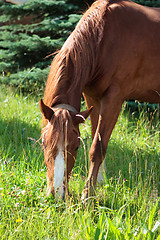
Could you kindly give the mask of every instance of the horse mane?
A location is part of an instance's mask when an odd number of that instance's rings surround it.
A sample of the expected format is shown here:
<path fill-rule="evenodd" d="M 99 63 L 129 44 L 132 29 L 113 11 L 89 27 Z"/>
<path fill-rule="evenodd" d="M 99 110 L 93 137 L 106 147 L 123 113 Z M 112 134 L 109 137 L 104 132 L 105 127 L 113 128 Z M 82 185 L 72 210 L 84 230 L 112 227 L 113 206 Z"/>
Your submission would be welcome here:
<path fill-rule="evenodd" d="M 52 63 L 50 73 L 48 77 L 47 83 L 44 96 L 44 103 L 51 107 L 57 104 L 62 103 L 66 103 L 66 95 L 68 94 L 76 88 L 78 84 L 81 89 L 87 79 L 92 78 L 96 71 L 98 71 L 98 65 L 97 61 L 99 53 L 99 46 L 103 38 L 104 22 L 104 15 L 106 12 L 107 5 L 109 2 L 105 0 L 99 0 L 94 3 L 91 8 L 89 8 L 83 16 L 75 29 L 66 41 L 61 49 L 55 57 Z"/>
<path fill-rule="evenodd" d="M 66 141 L 67 141 L 67 137 L 69 137 L 68 133 L 67 135 L 68 129 L 73 129 L 73 125 L 72 121 L 71 116 L 68 110 L 56 109 L 54 111 L 54 114 L 50 122 L 51 123 L 49 127 L 50 129 L 50 131 L 48 131 L 48 124 L 47 126 L 43 128 L 42 133 L 43 134 L 47 133 L 47 138 L 49 142 L 50 149 L 48 151 L 48 160 L 50 159 L 50 155 L 52 155 L 54 158 L 53 154 L 53 152 L 56 156 L 58 148 L 57 147 L 61 142 L 62 140 L 62 143 Z M 60 139 L 63 137 L 64 137 L 64 139 Z M 54 139 L 53 137 L 54 135 Z"/>

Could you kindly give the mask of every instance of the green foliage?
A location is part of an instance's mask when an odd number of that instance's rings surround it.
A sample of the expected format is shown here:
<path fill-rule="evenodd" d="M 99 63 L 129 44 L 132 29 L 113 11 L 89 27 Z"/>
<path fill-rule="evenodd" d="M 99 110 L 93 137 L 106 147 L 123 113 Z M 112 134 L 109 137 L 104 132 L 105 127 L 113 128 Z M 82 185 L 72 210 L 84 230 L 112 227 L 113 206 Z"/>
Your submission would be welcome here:
<path fill-rule="evenodd" d="M 160 0 L 136 0 L 133 2 L 139 3 L 139 4 L 151 7 L 160 7 Z"/>
<path fill-rule="evenodd" d="M 46 0 L 27 0 L 25 4 L 21 5 L 14 5 L 9 4 L 1 3 L 1 10 L 4 14 L 1 16 L 0 21 L 3 22 L 9 21 L 9 20 L 22 18 L 23 16 L 36 15 L 37 17 L 41 17 L 45 15 L 50 16 L 55 16 L 59 17 L 60 15 L 64 16 L 63 15 L 67 14 L 67 15 L 77 9 L 77 7 L 72 4 L 68 4 L 66 0 L 60 0 L 56 1 L 50 0 L 44 1 Z M 7 14 L 7 19 L 5 19 L 5 18 Z"/>
<path fill-rule="evenodd" d="M 0 71 L 1 73 L 0 82 L 16 86 L 21 85 L 22 89 L 27 91 L 36 90 L 38 86 L 44 87 L 44 75 L 47 79 L 48 66 L 50 66 L 53 56 L 47 57 L 59 49 L 60 49 L 63 43 L 75 26 L 81 15 L 75 13 L 79 10 L 77 6 L 72 3 L 68 3 L 67 1 L 41 0 L 31 0 L 22 5 L 14 5 L 2 2 L 0 4 L 0 10 L 1 14 L 0 18 L 0 22 L 2 22 L 0 29 Z M 20 23 L 23 21 L 24 17 L 29 17 L 29 23 L 24 25 Z M 23 82 L 23 85 L 20 83 Z"/>
<path fill-rule="evenodd" d="M 43 92 L 46 80 L 49 73 L 49 68 L 42 69 L 38 68 L 33 68 L 31 69 L 27 69 L 23 71 L 16 73 L 11 74 L 7 76 L 5 76 L 1 78 L 1 82 L 5 84 L 11 85 L 17 88 L 23 92 L 35 92 L 38 94 Z"/>
<path fill-rule="evenodd" d="M 49 37 L 38 37 L 40 36 L 34 34 L 31 36 L 29 36 L 23 33 L 21 33 L 15 36 L 15 40 L 13 43 L 13 36 L 9 37 L 7 32 L 4 32 L 3 38 L 7 37 L 8 35 L 8 41 L 6 42 L 1 41 L 0 44 L 1 49 L 0 52 L 1 53 L 0 58 L 1 62 L 0 63 L 0 71 L 3 72 L 13 72 L 18 69 L 23 70 L 28 67 L 31 67 L 39 65 L 39 61 L 41 61 L 43 67 L 46 67 L 50 62 L 48 64 L 48 59 L 44 61 L 44 57 L 45 57 L 50 54 L 50 50 L 53 49 L 60 48 L 63 42 L 63 38 L 56 39 L 52 39 Z M 4 68 L 4 63 L 8 63 L 7 64 L 6 68 Z"/>

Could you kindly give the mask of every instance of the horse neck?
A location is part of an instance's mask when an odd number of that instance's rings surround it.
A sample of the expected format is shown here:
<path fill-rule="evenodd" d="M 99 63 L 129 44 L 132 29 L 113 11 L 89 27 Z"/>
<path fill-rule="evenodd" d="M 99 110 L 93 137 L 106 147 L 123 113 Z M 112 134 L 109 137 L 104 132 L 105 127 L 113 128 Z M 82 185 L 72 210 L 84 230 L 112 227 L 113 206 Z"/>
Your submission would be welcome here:
<path fill-rule="evenodd" d="M 47 85 L 45 91 L 45 103 L 49 106 L 53 107 L 54 105 L 63 104 L 68 104 L 72 106 L 78 111 L 80 111 L 81 103 L 81 96 L 89 77 L 89 70 L 83 66 L 82 61 L 79 66 L 79 67 L 71 64 L 65 65 L 63 67 L 52 64 L 51 69 L 47 82 Z M 56 75 L 54 70 L 57 66 L 57 69 L 58 74 Z"/>
<path fill-rule="evenodd" d="M 79 88 L 76 92 L 76 89 L 74 92 L 70 92 L 68 96 L 67 95 L 67 100 L 68 104 L 72 106 L 79 112 L 81 107 L 81 94 L 82 94 L 80 90 L 79 92 Z"/>
<path fill-rule="evenodd" d="M 55 101 L 54 104 L 55 105 L 58 103 L 63 104 L 67 104 L 73 107 L 79 112 L 81 107 L 81 95 L 82 93 L 79 87 L 77 85 L 77 88 L 74 88 L 67 92 L 67 91 L 62 92 L 61 95 L 59 95 L 57 99 L 58 101 Z M 59 97 L 59 100 L 58 99 Z"/>
<path fill-rule="evenodd" d="M 60 81 L 55 84 L 55 80 L 54 82 L 53 79 L 50 79 L 50 75 L 47 82 L 47 85 L 45 91 L 45 102 L 48 106 L 52 107 L 56 105 L 62 104 L 66 104 L 70 105 L 76 109 L 78 111 L 80 111 L 81 105 L 81 101 L 82 87 L 80 83 L 76 84 L 74 84 L 74 82 L 73 78 L 71 82 L 67 79 L 64 81 Z M 72 82 L 72 85 L 71 83 Z"/>

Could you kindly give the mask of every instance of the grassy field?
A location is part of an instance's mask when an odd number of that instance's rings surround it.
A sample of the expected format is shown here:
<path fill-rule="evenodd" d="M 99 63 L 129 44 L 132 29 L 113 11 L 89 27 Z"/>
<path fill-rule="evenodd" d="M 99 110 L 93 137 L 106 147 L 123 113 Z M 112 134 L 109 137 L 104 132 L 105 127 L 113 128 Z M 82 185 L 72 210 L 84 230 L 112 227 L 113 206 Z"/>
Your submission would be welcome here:
<path fill-rule="evenodd" d="M 91 239 L 126 240 L 138 239 L 147 240 L 160 240 L 160 139 L 159 116 L 156 110 L 148 113 L 146 107 L 142 108 L 139 105 L 137 110 L 132 112 L 124 105 L 117 123 L 110 140 L 105 161 L 107 170 L 105 181 L 102 186 L 97 186 L 96 196 L 89 199 L 85 205 L 81 201 L 81 193 L 85 183 L 84 179 L 87 175 L 89 165 L 88 156 L 88 150 L 91 144 L 90 127 L 89 119 L 81 128 L 81 134 L 83 141 L 80 147 L 75 165 L 70 182 L 70 191 L 73 195 L 64 202 L 54 200 L 52 197 L 46 198 L 46 168 L 43 162 L 43 155 L 40 142 L 37 142 L 40 136 L 40 132 L 41 116 L 38 105 L 38 98 L 33 95 L 24 96 L 9 88 L 5 88 L 1 86 L 0 89 L 0 200 L 0 240 L 23 239 L 36 240 L 40 239 L 49 240 L 53 239 L 64 240 L 93 240 Z"/>

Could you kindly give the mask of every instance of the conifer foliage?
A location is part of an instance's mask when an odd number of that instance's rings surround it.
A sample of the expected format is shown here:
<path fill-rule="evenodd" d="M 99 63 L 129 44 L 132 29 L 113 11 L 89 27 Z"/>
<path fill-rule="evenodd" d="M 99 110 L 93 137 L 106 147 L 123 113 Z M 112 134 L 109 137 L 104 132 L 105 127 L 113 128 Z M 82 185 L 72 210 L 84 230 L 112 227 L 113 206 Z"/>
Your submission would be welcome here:
<path fill-rule="evenodd" d="M 133 1 L 135 2 L 142 5 L 152 7 L 160 7 L 160 0 L 137 0 Z"/>
<path fill-rule="evenodd" d="M 0 1 L 0 76 L 0 82 L 18 87 L 20 87 L 22 91 L 39 91 L 43 90 L 44 84 L 47 78 L 49 71 L 49 69 L 53 56 L 47 57 L 59 49 L 74 28 L 80 18 L 82 13 L 95 1 L 93 0 L 38 0 L 28 0 L 24 5 L 16 5 Z M 160 6 L 160 0 L 139 0 L 138 3 L 150 6 Z"/>
<path fill-rule="evenodd" d="M 54 56 L 46 57 L 59 49 L 60 49 L 65 40 L 71 32 L 80 18 L 82 14 L 77 14 L 78 10 L 80 12 L 79 6 L 74 4 L 70 0 L 70 3 L 65 0 L 29 0 L 23 5 L 13 5 L 9 3 L 0 2 L 0 10 L 1 14 L 0 19 L 1 26 L 0 27 L 0 70 L 1 74 L 0 78 L 0 82 L 9 84 L 20 87 L 21 89 L 26 91 L 41 90 L 41 89 L 45 82 L 49 71 L 49 67 Z"/>

